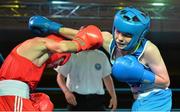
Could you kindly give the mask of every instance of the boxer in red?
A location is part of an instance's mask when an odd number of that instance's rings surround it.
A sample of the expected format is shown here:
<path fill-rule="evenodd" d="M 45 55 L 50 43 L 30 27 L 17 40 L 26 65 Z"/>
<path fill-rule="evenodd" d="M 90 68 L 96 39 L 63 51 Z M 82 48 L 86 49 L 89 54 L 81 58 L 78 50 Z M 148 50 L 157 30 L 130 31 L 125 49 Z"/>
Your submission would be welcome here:
<path fill-rule="evenodd" d="M 50 100 L 49 96 L 43 93 L 36 93 L 30 94 L 29 90 L 34 90 L 40 80 L 44 70 L 47 67 L 54 67 L 58 65 L 62 65 L 66 63 L 70 56 L 70 52 L 78 52 L 83 50 L 94 49 L 99 48 L 102 44 L 102 38 L 101 31 L 95 26 L 91 25 L 86 27 L 79 31 L 75 37 L 71 40 L 64 40 L 61 36 L 52 34 L 44 38 L 38 37 L 33 38 L 25 41 L 15 47 L 10 53 L 4 61 L 1 67 L 0 74 L 0 110 L 3 111 L 53 111 L 53 104 Z M 46 29 L 51 30 L 49 27 Z"/>

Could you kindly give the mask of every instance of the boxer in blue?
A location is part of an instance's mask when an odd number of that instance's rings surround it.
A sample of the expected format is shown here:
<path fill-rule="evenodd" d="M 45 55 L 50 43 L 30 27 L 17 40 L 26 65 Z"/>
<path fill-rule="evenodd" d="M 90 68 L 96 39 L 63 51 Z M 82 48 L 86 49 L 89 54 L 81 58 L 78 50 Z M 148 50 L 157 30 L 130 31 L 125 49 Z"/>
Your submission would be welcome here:
<path fill-rule="evenodd" d="M 172 94 L 170 89 L 168 89 L 169 85 L 170 85 L 170 81 L 167 69 L 159 50 L 156 45 L 151 42 L 145 38 L 146 34 L 149 32 L 150 26 L 150 17 L 145 14 L 141 11 L 131 7 L 127 7 L 117 12 L 114 18 L 113 30 L 112 31 L 113 37 L 112 41 L 108 44 L 106 44 L 105 49 L 109 45 L 109 50 L 111 57 L 111 62 L 113 63 L 112 72 L 113 75 L 117 80 L 128 83 L 131 88 L 132 92 L 134 96 L 135 100 L 132 107 L 132 111 L 170 111 L 172 106 Z M 108 43 L 110 41 L 105 41 Z"/>
<path fill-rule="evenodd" d="M 168 72 L 165 64 L 159 50 L 157 46 L 150 41 L 145 38 L 146 35 L 149 31 L 150 27 L 150 17 L 141 11 L 135 8 L 131 7 L 126 7 L 117 12 L 114 18 L 112 34 L 108 32 L 104 31 L 102 32 L 103 38 L 103 46 L 110 54 L 110 59 L 113 65 L 112 70 L 112 75 L 118 80 L 126 83 L 130 86 L 135 100 L 132 106 L 132 111 L 170 111 L 172 106 L 172 93 L 170 88 L 169 90 L 170 81 Z M 36 24 L 39 22 L 35 22 L 32 24 L 30 24 L 30 27 L 35 26 L 41 30 L 45 28 L 44 32 L 51 32 L 52 34 L 54 28 L 57 29 L 55 32 L 62 35 L 65 35 L 66 37 L 73 38 L 76 34 L 79 31 L 74 29 L 64 27 L 58 28 L 58 25 L 53 25 L 55 28 L 46 27 L 45 24 L 50 24 L 53 22 L 49 20 L 41 23 L 42 24 Z"/>

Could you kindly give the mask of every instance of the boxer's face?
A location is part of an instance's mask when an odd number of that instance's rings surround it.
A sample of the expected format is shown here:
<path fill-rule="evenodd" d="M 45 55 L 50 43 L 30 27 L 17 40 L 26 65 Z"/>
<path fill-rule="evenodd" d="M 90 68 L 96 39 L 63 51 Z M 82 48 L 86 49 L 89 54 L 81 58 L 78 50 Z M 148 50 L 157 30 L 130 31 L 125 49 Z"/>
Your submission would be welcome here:
<path fill-rule="evenodd" d="M 131 40 L 132 39 L 132 35 L 119 32 L 120 31 L 115 30 L 115 39 L 117 47 L 121 49 L 125 48 Z"/>

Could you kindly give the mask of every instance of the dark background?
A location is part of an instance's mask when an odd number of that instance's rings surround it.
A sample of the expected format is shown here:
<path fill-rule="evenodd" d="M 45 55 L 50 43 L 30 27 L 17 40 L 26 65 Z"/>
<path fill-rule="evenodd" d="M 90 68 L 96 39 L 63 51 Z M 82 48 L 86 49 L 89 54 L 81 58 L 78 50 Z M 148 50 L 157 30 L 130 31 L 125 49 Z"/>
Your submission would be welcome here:
<path fill-rule="evenodd" d="M 18 4 L 24 4 L 23 5 L 22 10 L 14 8 L 10 7 L 4 7 L 4 5 L 11 4 L 17 4 L 12 0 L 8 0 L 10 1 L 4 2 L 0 1 L 0 52 L 3 56 L 5 58 L 12 49 L 19 43 L 27 39 L 34 37 L 35 35 L 31 33 L 28 29 L 28 20 L 30 16 L 39 14 L 47 17 L 58 22 L 62 23 L 66 26 L 77 28 L 83 25 L 92 24 L 98 25 L 102 30 L 106 30 L 111 31 L 112 25 L 112 18 L 114 14 L 115 10 L 113 10 L 111 8 L 123 3 L 121 6 L 125 6 L 134 5 L 149 12 L 152 22 L 151 27 L 151 31 L 148 35 L 147 38 L 157 45 L 161 53 L 168 70 L 170 76 L 171 82 L 170 88 L 172 88 L 173 92 L 173 109 L 176 110 L 180 109 L 180 75 L 180 57 L 179 59 L 180 53 L 180 18 L 180 5 L 178 0 L 172 0 L 169 3 L 168 0 L 164 0 L 166 5 L 161 7 L 157 7 L 149 5 L 154 0 L 145 1 L 147 0 L 105 0 L 96 2 L 96 7 L 100 7 L 99 13 L 95 14 L 97 10 L 94 10 L 94 7 L 88 9 L 94 1 L 90 0 L 74 0 L 73 3 L 67 6 L 63 6 L 71 8 L 76 4 L 83 3 L 79 5 L 86 6 L 88 7 L 80 10 L 83 12 L 76 12 L 80 15 L 64 16 L 69 14 L 59 15 L 64 17 L 52 17 L 51 13 L 42 13 L 44 12 L 48 12 L 49 9 L 48 4 L 50 0 L 39 0 L 35 2 L 33 1 L 29 2 L 28 0 L 20 0 Z M 44 92 L 48 94 L 55 105 L 55 110 L 61 110 L 66 109 L 66 102 L 64 96 L 62 92 L 58 87 L 56 80 L 56 72 L 51 69 L 46 69 L 44 73 L 36 91 L 34 92 Z M 133 100 L 131 93 L 125 83 L 117 82 L 114 78 L 114 82 L 118 98 L 118 109 L 130 109 L 132 104 Z M 85 9 L 90 17 L 82 16 Z M 110 95 L 106 94 L 106 106 L 109 102 L 109 96 Z M 35 8 L 43 6 L 43 9 Z M 65 0 L 65 2 L 72 2 L 69 0 Z M 40 6 L 36 6 L 37 4 L 41 4 Z M 111 9 L 112 11 L 108 11 Z M 29 3 L 25 4 L 22 3 Z"/>

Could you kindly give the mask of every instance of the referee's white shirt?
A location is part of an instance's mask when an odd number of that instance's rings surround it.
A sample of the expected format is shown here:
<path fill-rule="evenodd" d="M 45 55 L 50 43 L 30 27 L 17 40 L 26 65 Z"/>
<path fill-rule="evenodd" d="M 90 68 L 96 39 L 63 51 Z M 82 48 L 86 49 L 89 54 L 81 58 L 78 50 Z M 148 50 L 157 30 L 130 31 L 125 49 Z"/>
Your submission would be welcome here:
<path fill-rule="evenodd" d="M 111 66 L 107 57 L 102 51 L 98 50 L 88 50 L 90 51 L 86 51 L 80 52 L 76 54 L 72 54 L 71 58 L 70 59 L 65 65 L 57 67 L 56 70 L 59 73 L 66 77 L 67 77 L 66 85 L 72 92 L 76 92 L 80 94 L 103 94 L 105 93 L 103 87 L 103 82 L 102 78 L 107 76 L 111 74 Z"/>

